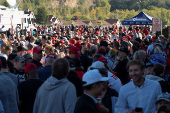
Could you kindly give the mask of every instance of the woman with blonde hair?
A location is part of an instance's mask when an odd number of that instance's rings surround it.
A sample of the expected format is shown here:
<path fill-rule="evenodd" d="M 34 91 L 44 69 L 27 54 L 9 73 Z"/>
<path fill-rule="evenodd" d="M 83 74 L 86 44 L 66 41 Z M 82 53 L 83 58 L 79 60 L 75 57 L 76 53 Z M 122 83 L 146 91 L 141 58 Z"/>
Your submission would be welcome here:
<path fill-rule="evenodd" d="M 6 38 L 6 36 L 3 32 L 1 35 L 1 39 L 7 44 L 8 42 Z"/>

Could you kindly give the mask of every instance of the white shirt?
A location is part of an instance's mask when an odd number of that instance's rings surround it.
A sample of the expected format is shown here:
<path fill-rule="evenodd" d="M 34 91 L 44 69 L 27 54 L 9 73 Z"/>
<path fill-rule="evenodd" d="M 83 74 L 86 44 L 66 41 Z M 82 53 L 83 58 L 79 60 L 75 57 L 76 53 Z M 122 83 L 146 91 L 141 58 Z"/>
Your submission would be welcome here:
<path fill-rule="evenodd" d="M 132 81 L 125 85 L 121 87 L 119 94 L 118 101 L 116 105 L 116 113 L 128 113 L 130 112 L 137 107 L 138 107 L 142 108 L 144 113 L 154 113 L 156 110 L 156 105 L 155 105 L 157 98 L 157 96 L 161 94 L 162 92 L 160 84 L 158 82 L 150 80 L 145 78 L 145 80 L 142 86 L 140 87 L 136 86 Z"/>
<path fill-rule="evenodd" d="M 116 36 L 111 35 L 111 37 L 110 41 L 113 42 L 114 40 L 118 41 L 119 37 L 119 36 L 116 35 Z"/>
<path fill-rule="evenodd" d="M 2 53 L 1 52 L 0 56 L 2 56 L 6 58 L 7 61 L 8 57 L 6 54 Z"/>
<path fill-rule="evenodd" d="M 119 95 L 119 91 L 122 86 L 122 84 L 119 78 L 115 75 L 109 71 L 108 72 L 109 82 L 108 80 L 109 84 L 108 82 L 108 87 L 117 91 Z"/>

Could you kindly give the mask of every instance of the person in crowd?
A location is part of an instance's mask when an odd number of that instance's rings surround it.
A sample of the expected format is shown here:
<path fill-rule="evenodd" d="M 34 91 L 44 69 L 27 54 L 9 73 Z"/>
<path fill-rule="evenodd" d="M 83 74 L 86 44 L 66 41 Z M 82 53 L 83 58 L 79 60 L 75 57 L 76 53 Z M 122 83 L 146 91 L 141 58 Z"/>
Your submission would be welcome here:
<path fill-rule="evenodd" d="M 161 94 L 157 97 L 156 105 L 157 107 L 157 111 L 162 105 L 166 105 L 170 107 L 170 94 L 169 94 L 166 92 L 165 92 Z"/>
<path fill-rule="evenodd" d="M 79 77 L 77 73 L 75 71 L 76 67 L 77 68 L 75 64 L 76 64 L 75 61 L 77 60 L 72 61 L 74 60 L 69 60 L 69 64 L 70 66 L 67 78 L 71 83 L 73 83 L 76 89 L 77 97 L 79 97 L 83 94 L 83 90 L 82 81 Z"/>
<path fill-rule="evenodd" d="M 136 46 L 132 46 L 130 49 L 130 58 L 128 59 L 133 60 L 134 56 L 134 53 L 139 50 L 138 49 Z"/>
<path fill-rule="evenodd" d="M 75 113 L 81 113 L 79 112 L 88 113 L 96 113 L 105 112 L 109 112 L 109 109 L 108 109 L 102 105 L 99 105 L 99 103 L 96 98 L 102 94 L 102 91 L 104 87 L 103 83 L 105 82 L 103 81 L 107 81 L 110 79 L 107 77 L 102 77 L 102 76 L 97 69 L 93 69 L 95 70 L 91 70 L 85 73 L 82 80 L 86 83 L 83 86 L 84 90 L 84 94 L 79 98 L 76 104 L 76 106 L 74 112 Z"/>
<path fill-rule="evenodd" d="M 18 106 L 18 94 L 17 87 L 14 81 L 12 80 L 15 80 L 11 78 L 7 75 L 6 75 L 2 72 L 0 72 L 0 93 L 1 91 L 0 96 L 0 101 L 2 102 L 3 108 L 5 113 L 19 113 Z M 0 70 L 4 71 L 6 70 L 7 72 L 7 67 L 8 67 L 4 57 L 1 57 L 0 60 Z"/>
<path fill-rule="evenodd" d="M 26 80 L 24 71 L 25 67 L 25 58 L 22 56 L 16 56 L 15 58 L 14 69 L 14 73 L 17 77 L 18 78 L 20 83 L 21 83 L 21 82 Z"/>
<path fill-rule="evenodd" d="M 169 113 L 170 111 L 170 107 L 166 105 L 162 105 L 158 110 L 158 112 L 156 113 Z"/>
<path fill-rule="evenodd" d="M 83 69 L 84 69 L 80 59 L 76 58 L 73 59 L 73 60 L 75 63 L 75 70 L 74 70 L 77 74 L 80 79 L 82 80 L 82 78 L 84 74 Z"/>
<path fill-rule="evenodd" d="M 13 65 L 14 67 L 15 57 L 18 55 L 16 54 L 12 53 L 8 55 L 8 61 L 10 61 Z"/>
<path fill-rule="evenodd" d="M 2 27 L 0 29 L 1 32 L 6 30 L 4 29 L 5 27 L 3 24 Z"/>
<path fill-rule="evenodd" d="M 163 47 L 162 50 L 163 48 L 163 52 L 165 50 L 166 46 L 166 38 L 162 35 L 160 35 L 159 38 L 161 43 Z"/>
<path fill-rule="evenodd" d="M 21 55 L 22 56 L 27 53 L 27 49 L 23 46 L 18 46 L 17 49 L 17 55 Z"/>
<path fill-rule="evenodd" d="M 80 58 L 81 62 L 83 66 L 83 72 L 86 72 L 88 68 L 91 64 L 91 61 L 89 57 L 88 56 L 88 52 L 89 52 L 87 48 L 87 44 L 89 43 L 82 43 L 81 46 L 82 46 L 80 54 L 81 55 Z"/>
<path fill-rule="evenodd" d="M 155 44 L 160 42 L 159 39 L 155 39 L 154 41 L 153 39 L 153 44 L 149 45 L 147 49 L 147 55 L 149 55 L 150 57 L 151 52 L 151 50 L 152 52 L 155 46 Z"/>
<path fill-rule="evenodd" d="M 37 46 L 35 48 L 34 46 L 33 53 L 33 61 L 32 59 L 31 63 L 34 63 L 37 67 L 38 70 L 42 68 L 43 67 L 41 62 L 40 62 L 42 58 L 42 51 L 43 51 L 41 47 Z"/>
<path fill-rule="evenodd" d="M 56 58 L 57 57 L 53 54 L 49 54 L 46 56 L 45 63 L 45 67 L 44 67 L 38 71 L 38 75 L 40 80 L 45 81 L 51 76 L 52 72 L 52 65 Z"/>
<path fill-rule="evenodd" d="M 75 86 L 71 83 L 70 83 L 66 77 L 67 77 L 69 69 L 69 64 L 68 60 L 62 58 L 58 58 L 60 59 L 55 60 L 52 66 L 52 76 L 49 77 L 42 85 L 37 92 L 33 110 L 33 113 L 43 113 L 41 112 L 51 113 L 55 112 L 62 113 L 73 113 L 76 103 L 77 99 Z"/>
<path fill-rule="evenodd" d="M 128 80 L 129 76 L 126 68 L 126 66 L 128 62 L 127 56 L 129 53 L 128 49 L 124 47 L 122 47 L 119 49 L 118 56 L 119 61 L 116 66 L 113 70 L 116 75 L 121 81 L 124 85 L 125 84 L 129 82 L 129 78 Z"/>
<path fill-rule="evenodd" d="M 32 61 L 32 57 L 30 53 L 27 53 L 22 56 L 25 58 L 26 62 L 26 64 L 30 63 Z"/>
<path fill-rule="evenodd" d="M 112 58 L 109 57 L 107 53 L 108 47 L 108 42 L 106 41 L 101 41 L 100 44 L 100 48 L 103 48 L 106 52 L 105 57 L 107 60 L 107 64 L 110 69 L 113 69 L 113 65 Z"/>
<path fill-rule="evenodd" d="M 5 46 L 5 50 L 4 53 L 1 53 L 0 56 L 2 56 L 6 58 L 6 61 L 8 59 L 8 55 L 12 53 L 12 47 L 10 45 L 6 45 L 8 46 Z"/>
<path fill-rule="evenodd" d="M 146 54 L 147 53 L 143 50 L 139 50 L 134 53 L 134 57 L 133 60 L 139 60 L 145 64 Z"/>
<path fill-rule="evenodd" d="M 17 87 L 19 83 L 19 81 L 18 77 L 9 71 L 9 66 L 7 61 L 4 57 L 0 56 L 0 65 L 7 65 L 5 67 L 1 67 L 0 72 L 1 73 L 2 73 L 12 79 L 13 81 L 16 85 Z"/>
<path fill-rule="evenodd" d="M 118 101 L 116 105 L 116 112 L 135 112 L 135 109 L 138 108 L 143 109 L 141 110 L 145 113 L 152 113 L 156 111 L 156 107 L 155 102 L 156 104 L 156 99 L 162 92 L 160 84 L 158 82 L 154 81 L 148 79 L 143 77 L 143 75 L 144 67 L 142 62 L 138 60 L 133 60 L 129 62 L 128 62 L 127 66 L 126 66 L 129 72 L 129 76 L 131 77 L 132 81 L 125 85 L 120 88 L 119 94 Z M 150 90 L 151 89 L 153 90 Z"/>
<path fill-rule="evenodd" d="M 47 55 L 52 54 L 54 53 L 54 49 L 53 46 L 47 46 L 45 49 L 46 57 L 45 55 L 42 59 L 43 65 L 45 64 L 45 60 L 47 56 Z"/>
<path fill-rule="evenodd" d="M 30 43 L 27 45 L 28 51 L 26 52 L 30 53 L 31 56 L 33 56 L 33 50 L 34 46 L 33 48 L 34 45 Z"/>
<path fill-rule="evenodd" d="M 109 112 L 107 113 L 112 113 L 116 111 L 114 111 L 115 103 L 115 99 L 113 99 L 118 97 L 118 92 L 115 90 L 108 87 L 108 83 L 106 80 L 104 83 L 104 87 L 102 95 L 98 97 L 98 99 L 99 101 L 101 97 L 102 99 L 102 103 L 105 107 L 109 109 Z M 105 69 L 101 69 L 103 68 L 99 69 L 99 71 L 103 78 L 104 77 L 108 77 L 108 71 Z"/>
<path fill-rule="evenodd" d="M 145 64 L 144 76 L 146 77 L 148 75 L 153 75 L 153 71 L 154 67 L 153 63 L 149 62 Z"/>
<path fill-rule="evenodd" d="M 117 52 L 115 50 L 111 49 L 110 49 L 108 53 L 109 57 L 110 57 L 112 62 L 114 63 L 117 57 Z"/>
<path fill-rule="evenodd" d="M 164 67 L 165 69 L 164 65 L 163 65 L 159 63 L 158 63 L 154 65 L 153 71 L 153 75 L 147 75 L 146 78 L 152 80 L 159 82 L 161 86 L 162 90 L 162 92 L 169 92 L 168 85 L 169 84 L 165 81 L 164 77 L 165 79 L 164 72 Z"/>
<path fill-rule="evenodd" d="M 27 31 L 28 35 L 25 40 L 29 41 L 30 43 L 31 36 L 32 38 L 31 31 Z"/>
<path fill-rule="evenodd" d="M 97 60 L 101 60 L 99 61 L 95 61 L 88 69 L 88 71 L 95 69 L 102 69 L 100 68 L 105 69 L 107 69 L 108 71 L 107 75 L 108 74 L 107 76 L 109 77 L 108 86 L 110 88 L 116 90 L 119 94 L 119 91 L 122 86 L 122 84 L 119 78 L 113 73 L 109 70 L 107 68 L 107 66 L 103 63 L 102 59 L 106 61 L 106 58 L 105 60 L 103 56 L 103 58 L 101 57 Z"/>
<path fill-rule="evenodd" d="M 34 102 L 36 95 L 36 93 L 38 89 L 43 83 L 43 81 L 39 80 L 38 77 L 38 71 L 36 65 L 32 63 L 28 63 L 25 67 L 25 75 L 27 79 L 28 80 L 24 81 L 18 85 L 19 99 L 19 109 L 20 113 L 32 113 L 33 109 Z"/>

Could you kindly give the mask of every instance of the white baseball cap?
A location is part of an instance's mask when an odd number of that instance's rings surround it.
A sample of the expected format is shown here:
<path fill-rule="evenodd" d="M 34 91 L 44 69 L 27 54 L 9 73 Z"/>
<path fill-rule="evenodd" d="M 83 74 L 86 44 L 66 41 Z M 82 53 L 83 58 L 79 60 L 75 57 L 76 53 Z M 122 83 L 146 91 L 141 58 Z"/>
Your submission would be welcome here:
<path fill-rule="evenodd" d="M 107 81 L 110 79 L 107 77 L 102 77 L 102 76 L 98 70 L 99 69 L 93 69 L 95 70 L 91 70 L 87 72 L 83 75 L 82 81 L 83 81 L 86 83 L 82 86 L 86 86 L 100 81 Z"/>
<path fill-rule="evenodd" d="M 96 69 L 105 68 L 105 67 L 104 63 L 100 61 L 95 61 L 97 62 L 93 62 L 92 64 L 88 69 L 88 71 L 94 69 Z"/>
<path fill-rule="evenodd" d="M 25 46 L 25 42 L 24 41 L 20 41 L 20 45 L 21 44 Z"/>

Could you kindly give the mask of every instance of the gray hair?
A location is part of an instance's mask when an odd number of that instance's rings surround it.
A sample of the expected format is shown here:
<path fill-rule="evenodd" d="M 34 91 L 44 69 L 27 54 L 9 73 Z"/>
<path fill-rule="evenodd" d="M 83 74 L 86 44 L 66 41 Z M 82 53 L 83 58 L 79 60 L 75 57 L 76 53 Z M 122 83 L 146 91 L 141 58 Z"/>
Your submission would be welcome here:
<path fill-rule="evenodd" d="M 143 50 L 139 50 L 134 53 L 134 57 L 133 60 L 138 60 L 144 56 L 146 56 L 146 52 Z"/>

